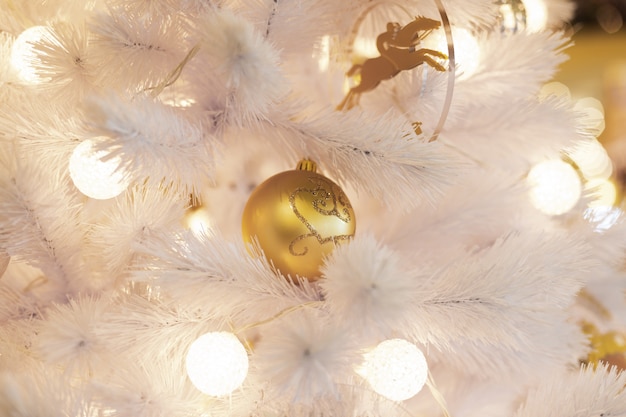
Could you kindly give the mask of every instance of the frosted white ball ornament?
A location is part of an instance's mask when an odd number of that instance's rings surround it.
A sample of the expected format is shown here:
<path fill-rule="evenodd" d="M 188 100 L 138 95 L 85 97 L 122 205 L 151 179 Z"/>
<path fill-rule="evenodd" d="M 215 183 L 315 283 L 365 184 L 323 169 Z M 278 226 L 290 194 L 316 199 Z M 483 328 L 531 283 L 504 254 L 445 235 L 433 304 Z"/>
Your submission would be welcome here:
<path fill-rule="evenodd" d="M 25 84 L 36 84 L 44 81 L 37 72 L 35 67 L 40 61 L 36 51 L 35 44 L 39 42 L 43 39 L 50 33 L 50 28 L 43 26 L 33 26 L 23 31 L 15 40 L 11 48 L 10 63 L 14 70 L 17 71 L 18 78 Z"/>
<path fill-rule="evenodd" d="M 389 339 L 381 343 L 370 352 L 365 355 L 365 362 L 359 373 L 368 381 L 375 392 L 393 401 L 404 401 L 414 396 L 421 391 L 428 377 L 428 367 L 425 357 L 419 348 L 413 344 L 403 339 Z"/>
<path fill-rule="evenodd" d="M 201 336 L 191 344 L 186 357 L 186 368 L 188 377 L 198 390 L 206 394 L 217 397 L 228 395 L 241 386 L 247 375 L 249 365 L 247 352 L 242 344 L 233 333 L 226 332 L 210 332 Z"/>
<path fill-rule="evenodd" d="M 129 180 L 120 167 L 121 159 L 117 157 L 108 158 L 108 152 L 96 148 L 96 142 L 92 140 L 85 140 L 76 147 L 70 158 L 69 165 L 70 176 L 74 184 L 80 192 L 89 197 L 94 199 L 105 200 L 115 197 L 122 193 L 129 186 Z"/>

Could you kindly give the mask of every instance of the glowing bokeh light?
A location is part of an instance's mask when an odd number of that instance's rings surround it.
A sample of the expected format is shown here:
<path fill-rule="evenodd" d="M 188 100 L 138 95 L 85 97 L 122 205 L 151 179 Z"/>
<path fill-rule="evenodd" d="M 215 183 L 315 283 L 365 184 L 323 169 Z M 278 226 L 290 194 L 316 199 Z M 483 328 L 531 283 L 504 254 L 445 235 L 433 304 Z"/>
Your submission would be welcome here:
<path fill-rule="evenodd" d="M 425 357 L 418 347 L 404 339 L 390 339 L 381 343 L 370 352 L 365 355 L 365 362 L 363 366 L 358 372 L 368 381 L 375 392 L 393 401 L 405 401 L 420 392 L 426 382 L 428 375 L 428 367 Z"/>
<path fill-rule="evenodd" d="M 584 188 L 585 192 L 591 199 L 589 203 L 589 207 L 600 207 L 605 206 L 609 207 L 614 205 L 617 199 L 617 190 L 614 184 L 607 179 L 601 178 L 594 178 L 587 181 Z"/>
<path fill-rule="evenodd" d="M 573 150 L 567 153 L 576 164 L 585 178 L 589 179 L 598 178 L 609 178 L 613 171 L 613 164 L 605 149 L 596 139 L 579 143 Z"/>
<path fill-rule="evenodd" d="M 544 0 L 523 0 L 526 11 L 526 23 L 527 31 L 532 32 L 539 32 L 545 29 L 547 25 L 548 19 L 548 10 Z"/>
<path fill-rule="evenodd" d="M 206 235 L 210 230 L 212 222 L 211 216 L 208 210 L 204 206 L 200 206 L 193 209 L 188 212 L 185 217 L 185 224 L 187 228 L 191 230 L 194 235 Z"/>
<path fill-rule="evenodd" d="M 107 151 L 95 149 L 97 144 L 94 140 L 85 140 L 76 147 L 70 158 L 69 165 L 70 176 L 74 184 L 80 192 L 89 197 L 95 199 L 103 200 L 115 197 L 122 193 L 128 186 L 130 181 L 119 168 L 122 158 L 116 157 L 104 160 L 108 155 Z"/>
<path fill-rule="evenodd" d="M 249 363 L 247 353 L 244 347 L 234 334 L 227 332 L 210 332 L 201 336 L 191 344 L 186 357 L 186 368 L 188 377 L 198 390 L 206 394 L 217 397 L 228 395 L 241 386 L 247 375 Z"/>
<path fill-rule="evenodd" d="M 545 84 L 541 89 L 539 95 L 540 98 L 546 98 L 552 96 L 571 98 L 571 92 L 568 86 L 560 82 L 555 81 Z"/>
<path fill-rule="evenodd" d="M 527 177 L 531 202 L 539 210 L 549 215 L 558 215 L 563 214 L 571 210 L 577 203 L 581 197 L 582 189 L 582 182 L 576 170 L 569 164 L 561 160 L 550 160 L 535 165 L 530 171 Z"/>
<path fill-rule="evenodd" d="M 15 40 L 11 48 L 10 63 L 13 68 L 22 82 L 28 84 L 36 84 L 45 81 L 38 74 L 34 65 L 40 61 L 35 49 L 35 44 L 43 39 L 49 32 L 49 28 L 42 26 L 34 26 L 23 31 Z"/>
<path fill-rule="evenodd" d="M 458 79 L 464 79 L 468 78 L 476 72 L 480 64 L 480 47 L 476 38 L 467 30 L 463 28 L 456 28 L 452 27 L 452 37 L 454 44 L 455 59 Z M 423 42 L 424 47 L 437 50 L 447 54 L 448 50 L 448 43 L 444 31 L 438 31 L 430 34 Z"/>
<path fill-rule="evenodd" d="M 602 104 L 599 100 L 592 97 L 587 97 L 576 101 L 574 108 L 581 116 L 581 121 L 586 128 L 594 135 L 597 137 L 604 131 L 605 127 L 604 108 Z"/>

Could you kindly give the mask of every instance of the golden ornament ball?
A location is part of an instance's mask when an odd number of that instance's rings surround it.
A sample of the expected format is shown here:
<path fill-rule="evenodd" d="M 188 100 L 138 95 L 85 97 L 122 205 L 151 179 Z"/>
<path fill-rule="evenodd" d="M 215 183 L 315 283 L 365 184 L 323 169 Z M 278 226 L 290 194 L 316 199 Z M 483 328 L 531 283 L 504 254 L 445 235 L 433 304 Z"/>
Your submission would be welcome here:
<path fill-rule="evenodd" d="M 271 177 L 257 187 L 250 196 L 243 211 L 242 224 L 243 239 L 249 245 L 256 240 L 268 260 L 284 275 L 304 277 L 311 281 L 318 280 L 324 256 L 330 253 L 337 245 L 347 241 L 354 235 L 356 225 L 354 212 L 348 198 L 340 187 L 331 180 L 316 172 L 316 164 L 306 159 L 299 162 L 298 167 L 294 170 L 282 172 Z"/>

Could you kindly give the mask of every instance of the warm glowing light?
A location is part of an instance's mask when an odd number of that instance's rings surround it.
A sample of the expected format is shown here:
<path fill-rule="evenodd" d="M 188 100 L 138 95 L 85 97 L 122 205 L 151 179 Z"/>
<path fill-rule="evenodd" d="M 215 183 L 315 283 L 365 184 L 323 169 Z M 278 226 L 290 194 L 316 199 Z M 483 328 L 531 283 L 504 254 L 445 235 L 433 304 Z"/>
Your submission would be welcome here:
<path fill-rule="evenodd" d="M 318 48 L 319 52 L 316 56 L 318 61 L 318 67 L 320 72 L 324 72 L 328 70 L 330 62 L 330 36 L 325 34 L 320 40 L 319 46 Z"/>
<path fill-rule="evenodd" d="M 530 32 L 539 32 L 545 29 L 547 25 L 548 17 L 548 12 L 547 7 L 544 0 L 525 0 L 523 1 L 526 11 L 526 18 L 527 30 Z"/>
<path fill-rule="evenodd" d="M 582 121 L 587 129 L 597 137 L 603 132 L 605 128 L 604 109 L 602 104 L 599 100 L 592 97 L 587 97 L 577 101 L 574 107 L 574 109 L 583 114 Z"/>
<path fill-rule="evenodd" d="M 609 180 L 601 178 L 594 178 L 586 182 L 585 187 L 585 191 L 592 199 L 589 204 L 589 207 L 613 206 L 615 204 L 617 197 L 617 190 L 614 184 Z"/>
<path fill-rule="evenodd" d="M 210 332 L 201 336 L 192 343 L 188 351 L 186 359 L 186 368 L 189 379 L 198 390 L 206 394 L 217 397 L 230 394 L 242 384 L 247 375 L 248 369 L 248 356 L 244 347 L 234 334 L 227 332 Z"/>
<path fill-rule="evenodd" d="M 556 82 L 551 82 L 544 85 L 541 89 L 539 95 L 540 98 L 546 98 L 552 96 L 571 98 L 571 92 L 568 86 L 562 83 L 554 81 Z"/>
<path fill-rule="evenodd" d="M 118 157 L 107 159 L 108 153 L 103 150 L 97 150 L 95 147 L 97 143 L 92 140 L 85 140 L 76 147 L 70 158 L 69 166 L 70 176 L 78 190 L 90 198 L 103 200 L 115 197 L 122 193 L 129 186 L 129 180 L 119 168 L 121 159 Z"/>
<path fill-rule="evenodd" d="M 499 19 L 501 32 L 506 33 L 516 33 L 524 30 L 526 26 L 526 11 L 522 0 L 501 0 L 498 2 L 499 6 Z"/>
<path fill-rule="evenodd" d="M 206 235 L 210 229 L 212 222 L 210 214 L 208 210 L 204 206 L 200 206 L 193 209 L 188 212 L 185 218 L 185 223 L 188 229 L 189 229 L 196 235 Z"/>
<path fill-rule="evenodd" d="M 459 79 L 464 79 L 469 77 L 477 71 L 480 63 L 480 48 L 477 39 L 466 29 L 452 27 L 452 37 L 454 44 L 455 60 Z M 429 35 L 423 42 L 425 48 L 429 48 L 448 53 L 448 44 L 444 31 L 437 31 Z"/>
<path fill-rule="evenodd" d="M 414 344 L 402 339 L 390 339 L 381 343 L 370 352 L 365 355 L 365 362 L 359 373 L 368 381 L 375 392 L 393 401 L 404 401 L 414 396 L 421 390 L 426 382 L 428 374 L 428 368 L 426 360 L 423 354 Z"/>
<path fill-rule="evenodd" d="M 174 107 L 185 108 L 191 107 L 197 102 L 192 98 L 190 98 L 176 94 L 172 94 L 168 96 L 164 95 L 162 102 L 167 105 Z"/>
<path fill-rule="evenodd" d="M 596 139 L 579 143 L 572 151 L 568 152 L 569 157 L 574 161 L 580 170 L 584 177 L 588 179 L 599 178 L 605 179 L 610 177 L 613 171 L 613 165 L 611 160 L 603 146 Z"/>
<path fill-rule="evenodd" d="M 50 32 L 46 26 L 34 26 L 24 31 L 17 37 L 12 46 L 10 58 L 11 65 L 17 72 L 18 76 L 22 82 L 29 84 L 34 84 L 44 81 L 37 73 L 33 65 L 39 61 L 38 57 L 35 50 L 34 44 L 42 40 L 45 35 Z"/>
<path fill-rule="evenodd" d="M 357 56 L 367 58 L 373 58 L 379 56 L 380 54 L 376 45 L 376 40 L 373 38 L 359 36 L 355 40 L 353 44 L 353 53 Z"/>
<path fill-rule="evenodd" d="M 530 195 L 531 201 L 536 208 L 549 215 L 559 215 L 567 212 L 575 206 L 580 198 L 582 185 L 580 177 L 574 168 L 569 164 L 561 160 L 551 160 L 535 165 L 526 177 L 530 188 Z"/>

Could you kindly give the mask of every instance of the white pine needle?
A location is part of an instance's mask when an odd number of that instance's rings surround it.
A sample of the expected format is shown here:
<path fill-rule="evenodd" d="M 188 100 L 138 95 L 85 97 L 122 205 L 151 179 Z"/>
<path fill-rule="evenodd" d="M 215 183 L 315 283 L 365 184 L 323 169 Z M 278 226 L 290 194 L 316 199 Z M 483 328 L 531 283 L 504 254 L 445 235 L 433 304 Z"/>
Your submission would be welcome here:
<path fill-rule="evenodd" d="M 133 101 L 114 96 L 94 98 L 88 112 L 88 117 L 92 118 L 94 132 L 106 136 L 98 148 L 109 152 L 108 158 L 119 156 L 121 160 L 120 168 L 125 170 L 128 176 L 139 182 L 147 179 L 154 187 L 162 184 L 173 187 L 184 192 L 193 192 L 200 188 L 212 174 L 214 160 L 213 153 L 213 144 L 200 125 L 190 120 L 180 111 L 147 98 L 137 98 Z"/>
<path fill-rule="evenodd" d="M 336 384 L 342 381 L 345 375 L 351 373 L 353 367 L 359 364 L 360 358 L 349 333 L 340 323 L 329 322 L 329 317 L 315 310 L 304 309 L 293 313 L 282 321 L 266 326 L 253 359 L 258 365 L 261 378 L 271 381 L 270 391 L 292 402 L 310 404 L 318 397 L 335 397 L 339 394 Z"/>
<path fill-rule="evenodd" d="M 591 366 L 584 367 L 577 372 L 573 371 L 549 375 L 535 388 L 531 389 L 525 401 L 517 411 L 514 417 L 549 417 L 572 416 L 588 417 L 607 416 L 621 416 L 626 415 L 626 393 L 624 389 L 626 382 L 626 374 L 618 369 L 600 365 L 596 370 Z"/>

